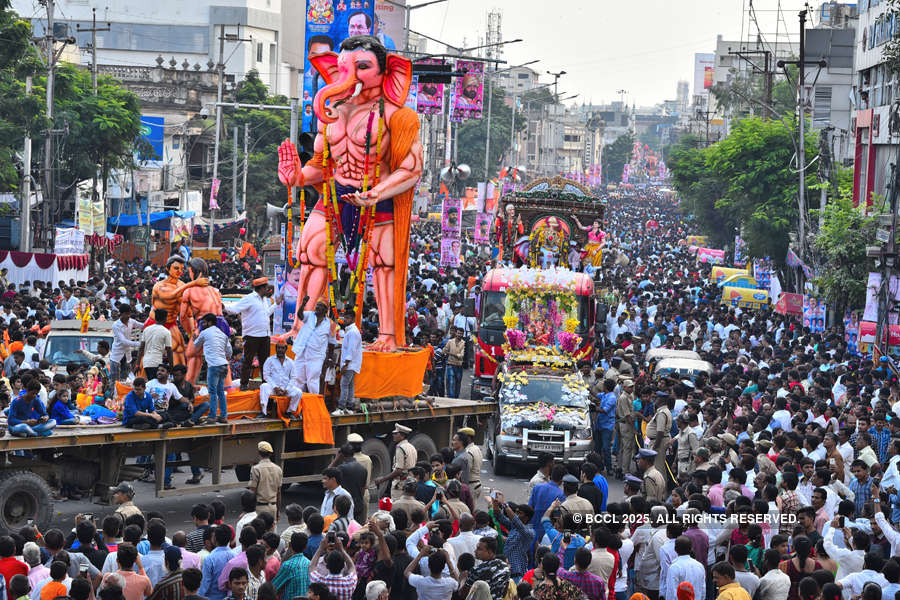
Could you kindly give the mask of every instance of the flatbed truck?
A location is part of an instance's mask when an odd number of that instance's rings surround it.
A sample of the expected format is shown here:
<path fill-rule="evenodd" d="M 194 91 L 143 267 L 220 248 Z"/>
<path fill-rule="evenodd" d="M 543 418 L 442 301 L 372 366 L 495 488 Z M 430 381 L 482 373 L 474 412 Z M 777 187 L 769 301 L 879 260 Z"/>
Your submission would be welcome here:
<path fill-rule="evenodd" d="M 251 467 L 258 459 L 257 444 L 264 439 L 273 445 L 273 461 L 284 468 L 283 485 L 319 481 L 322 471 L 334 457 L 335 447 L 303 442 L 303 421 L 288 423 L 273 419 L 237 419 L 224 424 L 207 424 L 189 428 L 139 431 L 115 425 L 58 426 L 49 437 L 19 438 L 4 434 L 0 441 L 0 531 L 15 531 L 32 519 L 39 528 L 48 527 L 53 515 L 53 488 L 67 485 L 88 491 L 99 502 L 108 502 L 111 488 L 128 476 L 135 466 L 126 462 L 128 458 L 152 455 L 156 474 L 156 497 L 167 497 L 247 487 Z M 387 410 L 332 417 L 335 446 L 342 445 L 350 433 L 358 433 L 365 439 L 361 451 L 372 458 L 374 479 L 390 472 L 393 447 L 389 434 L 397 422 L 413 428 L 409 441 L 417 448 L 419 460 L 428 460 L 440 447 L 447 446 L 456 430 L 464 426 L 474 427 L 496 411 L 495 403 L 446 398 L 431 398 L 427 407 Z M 203 466 L 208 483 L 171 490 L 164 490 L 162 473 L 167 465 Z M 165 462 L 171 453 L 187 453 L 191 459 L 186 462 Z M 222 472 L 230 468 L 235 468 L 238 482 L 222 482 Z"/>

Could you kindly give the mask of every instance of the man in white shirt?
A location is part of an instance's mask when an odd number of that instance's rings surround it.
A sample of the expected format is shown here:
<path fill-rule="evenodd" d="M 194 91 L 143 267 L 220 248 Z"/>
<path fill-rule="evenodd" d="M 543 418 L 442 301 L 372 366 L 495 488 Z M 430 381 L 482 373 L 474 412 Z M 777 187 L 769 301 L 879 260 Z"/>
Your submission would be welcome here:
<path fill-rule="evenodd" d="M 346 308 L 340 322 L 344 329 L 344 335 L 341 347 L 341 366 L 340 395 L 336 412 L 342 414 L 348 414 L 353 413 L 355 388 L 354 384 L 356 375 L 361 371 L 362 356 L 361 335 L 355 321 L 356 317 L 355 312 L 352 308 Z"/>
<path fill-rule="evenodd" d="M 667 599 L 677 599 L 677 587 L 680 582 L 690 582 L 694 588 L 694 597 L 698 599 L 706 599 L 706 570 L 702 564 L 690 556 L 692 549 L 691 539 L 686 536 L 679 536 L 675 541 L 675 551 L 677 556 L 668 567 L 666 579 L 659 595 Z"/>
<path fill-rule="evenodd" d="M 67 288 L 63 293 L 63 298 L 59 301 L 55 315 L 57 320 L 74 319 L 75 317 L 75 307 L 78 300 L 72 295 L 72 290 Z M 6 320 L 6 316 L 4 314 L 4 320 Z"/>
<path fill-rule="evenodd" d="M 832 520 L 830 529 L 824 530 L 823 543 L 827 555 L 838 563 L 838 569 L 835 576 L 836 580 L 841 579 L 852 573 L 858 572 L 863 568 L 865 553 L 864 547 L 868 547 L 868 534 L 858 529 L 849 542 L 853 549 L 841 548 L 834 544 L 834 537 L 836 529 L 840 528 L 840 516 Z M 863 548 L 857 547 L 858 542 Z"/>
<path fill-rule="evenodd" d="M 458 525 L 459 523 L 459 534 L 450 538 L 446 541 L 453 549 L 456 556 L 460 556 L 465 553 L 475 554 L 475 549 L 481 537 L 473 532 L 475 521 L 471 514 L 467 513 L 463 513 L 459 515 Z"/>
<path fill-rule="evenodd" d="M 760 579 L 755 598 L 757 600 L 783 600 L 787 598 L 791 587 L 791 580 L 789 576 L 778 568 L 782 557 L 777 549 L 767 549 L 763 555 L 765 570 L 765 575 Z"/>
<path fill-rule="evenodd" d="M 166 321 L 169 312 L 165 309 L 159 308 L 154 311 L 154 323 L 143 330 L 138 353 L 138 360 L 135 367 L 136 371 L 143 365 L 147 380 L 155 379 L 158 366 L 163 363 L 171 365 L 173 363 L 172 336 L 171 332 L 163 325 Z"/>
<path fill-rule="evenodd" d="M 294 361 L 286 357 L 287 346 L 286 342 L 277 342 L 275 346 L 275 355 L 268 358 L 265 362 L 263 368 L 263 377 L 265 381 L 260 388 L 260 413 L 257 418 L 265 418 L 269 400 L 272 395 L 281 396 L 286 396 L 290 398 L 288 413 L 292 418 L 299 418 L 296 414 L 303 393 L 294 383 L 292 376 Z"/>
<path fill-rule="evenodd" d="M 315 311 L 303 311 L 303 325 L 293 345 L 293 350 L 295 354 L 293 376 L 296 385 L 303 391 L 315 394 L 319 394 L 321 373 L 330 354 L 330 346 L 334 341 L 332 333 L 332 322 L 327 316 L 328 308 L 326 303 L 320 300 L 316 303 Z M 305 305 L 308 300 L 306 296 L 301 306 Z"/>
<path fill-rule="evenodd" d="M 112 324 L 113 341 L 110 353 L 110 373 L 112 378 L 117 381 L 122 379 L 122 375 L 128 372 L 130 366 L 131 350 L 140 348 L 140 342 L 132 340 L 133 332 L 141 330 L 142 324 L 132 318 L 132 307 L 127 304 L 119 304 L 119 318 Z"/>
<path fill-rule="evenodd" d="M 169 374 L 167 365 L 160 365 L 156 370 L 156 378 L 147 381 L 146 390 L 150 395 L 153 400 L 154 408 L 163 418 L 160 427 L 165 428 L 173 427 L 175 424 L 168 415 L 170 408 L 170 402 L 173 400 L 178 401 L 182 400 L 182 395 L 175 384 L 167 378 Z"/>
<path fill-rule="evenodd" d="M 270 319 L 276 307 L 270 297 L 273 291 L 266 277 L 260 277 L 251 281 L 255 291 L 246 295 L 233 305 L 222 305 L 226 311 L 241 316 L 241 320 L 244 357 L 240 375 L 241 389 L 246 390 L 249 383 L 254 358 L 258 359 L 259 365 L 264 365 L 269 356 L 270 348 Z"/>
<path fill-rule="evenodd" d="M 845 598 L 852 598 L 861 596 L 863 587 L 869 582 L 873 582 L 882 587 L 889 585 L 886 578 L 880 573 L 884 560 L 879 552 L 870 552 L 865 555 L 862 569 L 849 572 L 843 577 L 836 577 L 835 582 L 843 591 Z M 839 563 L 839 573 L 841 572 Z"/>

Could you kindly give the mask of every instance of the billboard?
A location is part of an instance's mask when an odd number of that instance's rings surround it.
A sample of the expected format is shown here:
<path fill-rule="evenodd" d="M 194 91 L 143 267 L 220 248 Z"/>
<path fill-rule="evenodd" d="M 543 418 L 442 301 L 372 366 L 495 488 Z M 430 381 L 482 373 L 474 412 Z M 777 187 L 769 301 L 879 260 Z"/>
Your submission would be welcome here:
<path fill-rule="evenodd" d="M 302 88 L 303 132 L 314 132 L 317 128 L 317 120 L 312 110 L 312 102 L 318 92 L 325 84 L 324 80 L 320 77 L 309 61 L 309 55 L 330 51 L 338 52 L 342 40 L 355 35 L 372 35 L 374 25 L 374 8 L 371 2 L 354 0 L 307 0 L 305 16 L 306 44 L 304 55 L 304 69 L 301 90 Z"/>
<path fill-rule="evenodd" d="M 707 96 L 709 89 L 714 83 L 715 54 L 711 53 L 695 53 L 694 58 L 694 69 L 693 96 Z"/>
<path fill-rule="evenodd" d="M 164 160 L 164 117 L 146 116 L 141 114 L 140 121 L 140 127 L 141 137 L 151 145 L 155 154 L 154 160 Z"/>
<path fill-rule="evenodd" d="M 374 35 L 380 40 L 387 50 L 392 51 L 399 49 L 403 51 L 405 43 L 405 15 L 406 9 L 395 4 L 405 4 L 405 0 L 396 0 L 394 4 L 382 1 L 376 1 L 374 5 L 375 17 L 375 26 Z"/>
<path fill-rule="evenodd" d="M 483 73 L 484 63 L 472 61 L 459 60 L 456 64 L 456 71 L 465 74 L 455 79 L 454 90 L 453 116 L 455 120 L 460 120 L 472 118 L 480 118 L 483 105 Z"/>
<path fill-rule="evenodd" d="M 416 90 L 417 100 L 417 112 L 423 114 L 443 114 L 444 88 L 444 84 L 438 83 L 419 83 Z M 432 58 L 428 59 L 417 60 L 417 64 L 444 64 L 444 60 Z"/>

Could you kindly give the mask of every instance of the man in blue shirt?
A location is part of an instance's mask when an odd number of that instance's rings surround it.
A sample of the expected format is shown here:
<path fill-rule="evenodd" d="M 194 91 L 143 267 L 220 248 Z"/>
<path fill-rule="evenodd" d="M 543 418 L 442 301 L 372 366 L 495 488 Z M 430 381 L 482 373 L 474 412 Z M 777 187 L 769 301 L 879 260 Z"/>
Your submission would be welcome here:
<path fill-rule="evenodd" d="M 225 524 L 214 528 L 213 537 L 216 547 L 204 560 L 202 564 L 202 581 L 197 594 L 210 600 L 224 600 L 226 593 L 218 587 L 218 578 L 228 562 L 235 556 L 234 552 L 228 548 L 231 536 L 230 528 Z"/>
<path fill-rule="evenodd" d="M 560 500 L 555 500 L 541 516 L 541 531 L 546 534 L 551 544 L 550 546 L 552 553 L 559 555 L 561 546 L 565 545 L 563 552 L 563 568 L 570 569 L 574 563 L 576 550 L 586 545 L 586 539 L 575 531 L 580 529 L 579 524 L 574 521 L 573 514 L 562 510 Z"/>
<path fill-rule="evenodd" d="M 146 380 L 140 376 L 133 380 L 133 390 L 124 398 L 123 419 L 123 426 L 140 430 L 156 429 L 164 419 L 155 409 L 152 397 L 146 390 Z"/>
<path fill-rule="evenodd" d="M 617 401 L 617 397 L 614 391 L 617 382 L 612 379 L 605 379 L 603 383 L 604 391 L 598 395 L 598 401 L 595 405 L 597 412 L 594 430 L 594 439 L 595 447 L 601 454 L 603 458 L 603 464 L 598 466 L 607 473 L 612 473 L 611 446 L 616 419 L 615 412 Z"/>
<path fill-rule="evenodd" d="M 51 435 L 57 423 L 47 415 L 45 408 L 38 397 L 41 387 L 38 380 L 32 379 L 26 384 L 26 389 L 17 396 L 10 404 L 8 418 L 9 431 L 11 435 L 19 437 L 45 437 Z"/>
<path fill-rule="evenodd" d="M 531 523 L 539 533 L 541 529 L 541 518 L 550 506 L 557 500 L 561 502 L 565 500 L 565 495 L 561 487 L 561 483 L 564 476 L 568 473 L 567 468 L 563 465 L 559 464 L 553 466 L 550 475 L 550 481 L 546 483 L 540 484 L 533 488 L 528 504 L 535 510 Z M 536 535 L 536 541 L 541 537 Z"/>

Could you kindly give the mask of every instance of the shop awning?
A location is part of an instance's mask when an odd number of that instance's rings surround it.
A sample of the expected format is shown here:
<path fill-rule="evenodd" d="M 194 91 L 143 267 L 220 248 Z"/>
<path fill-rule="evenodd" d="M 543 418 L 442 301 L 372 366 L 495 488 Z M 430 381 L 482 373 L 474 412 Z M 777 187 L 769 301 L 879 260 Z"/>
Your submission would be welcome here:
<path fill-rule="evenodd" d="M 147 215 L 141 213 L 135 214 L 121 215 L 109 218 L 108 222 L 111 227 L 125 227 L 147 225 Z M 186 218 L 191 218 L 195 216 L 195 211 L 164 211 L 150 213 L 149 220 L 151 226 L 155 223 L 168 220 L 173 217 Z"/>

